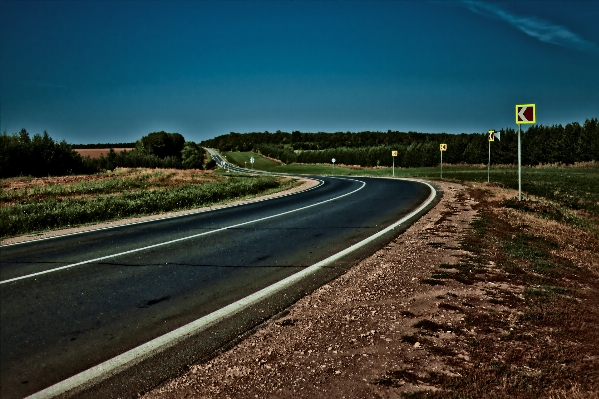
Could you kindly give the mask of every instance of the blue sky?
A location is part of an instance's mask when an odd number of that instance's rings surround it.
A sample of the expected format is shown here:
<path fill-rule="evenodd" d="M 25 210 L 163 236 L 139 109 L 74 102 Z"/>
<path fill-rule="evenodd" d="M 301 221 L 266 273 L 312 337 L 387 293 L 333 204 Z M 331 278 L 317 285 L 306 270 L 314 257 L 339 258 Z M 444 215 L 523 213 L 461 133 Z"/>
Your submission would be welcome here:
<path fill-rule="evenodd" d="M 187 140 L 199 141 L 229 132 L 270 131 L 403 131 L 469 133 L 515 126 L 514 105 L 536 102 L 538 124 L 564 124 L 599 116 L 599 1 L 521 1 L 486 2 L 456 1 L 244 1 L 166 1 L 66 1 L 0 1 L 0 52 L 1 130 L 12 134 L 24 127 L 33 134 L 47 130 L 52 137 L 74 143 L 131 142 L 150 132 L 163 130 L 182 133 Z"/>

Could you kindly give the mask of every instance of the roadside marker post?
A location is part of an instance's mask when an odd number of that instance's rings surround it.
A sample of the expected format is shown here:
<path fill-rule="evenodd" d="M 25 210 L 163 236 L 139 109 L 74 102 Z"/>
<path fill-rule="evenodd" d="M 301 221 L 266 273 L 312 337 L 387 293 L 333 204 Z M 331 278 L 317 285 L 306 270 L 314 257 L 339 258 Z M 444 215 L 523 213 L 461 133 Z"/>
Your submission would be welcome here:
<path fill-rule="evenodd" d="M 497 138 L 497 140 L 500 140 L 500 132 L 496 132 L 495 130 L 489 130 L 488 133 L 489 150 L 488 165 L 488 179 L 487 181 L 489 184 L 490 180 L 490 172 L 491 152 L 490 153 L 491 146 L 491 142 L 494 142 L 495 138 Z"/>
<path fill-rule="evenodd" d="M 441 163 L 441 171 L 440 175 L 442 179 L 442 156 L 443 152 L 447 150 L 447 144 L 440 144 Z"/>
<path fill-rule="evenodd" d="M 518 173 L 519 187 L 518 198 L 520 202 L 521 200 L 521 158 L 521 124 L 536 124 L 536 104 L 521 104 L 516 106 L 516 122 L 518 125 Z"/>
<path fill-rule="evenodd" d="M 336 159 L 334 158 L 332 158 L 333 169 L 334 171 L 334 165 L 336 161 Z"/>
<path fill-rule="evenodd" d="M 250 162 L 252 166 L 252 171 L 253 169 L 254 159 L 253 155 L 250 159 Z"/>
<path fill-rule="evenodd" d="M 393 177 L 394 175 L 394 160 L 396 156 L 397 158 L 398 151 L 392 151 L 393 168 Z"/>

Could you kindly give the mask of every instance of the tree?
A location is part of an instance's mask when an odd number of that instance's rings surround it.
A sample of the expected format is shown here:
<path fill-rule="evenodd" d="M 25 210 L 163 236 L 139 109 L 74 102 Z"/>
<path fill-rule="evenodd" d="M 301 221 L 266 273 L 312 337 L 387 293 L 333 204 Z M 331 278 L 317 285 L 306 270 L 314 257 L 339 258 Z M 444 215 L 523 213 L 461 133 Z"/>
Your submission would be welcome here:
<path fill-rule="evenodd" d="M 180 159 L 185 140 L 181 134 L 177 133 L 168 133 L 163 131 L 150 133 L 142 138 L 136 143 L 136 148 L 145 153 L 155 155 L 160 158 L 165 158 L 171 156 L 176 157 Z"/>
<path fill-rule="evenodd" d="M 204 150 L 200 146 L 193 142 L 185 142 L 185 143 L 181 152 L 182 160 L 182 164 L 183 168 L 188 169 L 201 169 L 204 161 Z"/>

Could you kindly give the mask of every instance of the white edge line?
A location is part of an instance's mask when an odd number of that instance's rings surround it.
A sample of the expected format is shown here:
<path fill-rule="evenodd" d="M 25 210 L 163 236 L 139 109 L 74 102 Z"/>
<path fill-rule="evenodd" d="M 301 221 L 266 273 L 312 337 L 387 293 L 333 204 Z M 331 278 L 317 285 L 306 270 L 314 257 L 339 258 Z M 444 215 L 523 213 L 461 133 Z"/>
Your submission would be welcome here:
<path fill-rule="evenodd" d="M 319 181 L 320 184 L 297 192 L 277 195 L 266 199 L 258 197 L 242 203 L 234 204 L 229 204 L 217 205 L 219 204 L 207 205 L 209 209 L 194 210 L 192 209 L 188 212 L 176 215 L 158 217 L 150 220 L 145 220 L 120 224 L 98 228 L 91 227 L 90 229 L 86 230 L 46 237 L 34 238 L 28 240 L 5 244 L 0 244 L 0 248 L 42 241 L 82 234 L 123 227 L 171 219 L 198 214 L 210 212 L 233 207 L 246 205 L 264 201 L 271 200 L 302 193 L 321 187 L 325 182 L 317 178 L 312 177 L 300 176 L 303 178 Z M 185 210 L 181 210 L 181 212 L 185 212 Z M 155 215 L 147 215 L 150 216 L 157 216 Z"/>
<path fill-rule="evenodd" d="M 419 182 L 428 186 L 431 190 L 429 197 L 415 210 L 393 224 L 371 236 L 333 255 L 286 278 L 233 303 L 139 346 L 47 388 L 27 397 L 28 399 L 51 398 L 90 382 L 100 382 L 106 379 L 122 370 L 135 365 L 155 354 L 170 348 L 189 337 L 193 336 L 224 319 L 242 311 L 268 297 L 284 289 L 342 257 L 356 250 L 400 225 L 426 208 L 436 198 L 436 189 L 426 182 Z"/>
<path fill-rule="evenodd" d="M 91 263 L 142 251 L 167 245 L 207 235 L 257 222 L 263 221 L 299 211 L 326 203 L 339 199 L 352 194 L 364 188 L 366 184 L 365 182 L 353 179 L 345 179 L 355 181 L 363 184 L 359 188 L 348 193 L 313 204 L 306 206 L 281 213 L 220 228 L 213 230 L 184 237 L 134 249 L 118 253 L 104 256 L 58 267 L 0 281 L 0 285 L 30 278 L 37 276 L 59 271 Z"/>

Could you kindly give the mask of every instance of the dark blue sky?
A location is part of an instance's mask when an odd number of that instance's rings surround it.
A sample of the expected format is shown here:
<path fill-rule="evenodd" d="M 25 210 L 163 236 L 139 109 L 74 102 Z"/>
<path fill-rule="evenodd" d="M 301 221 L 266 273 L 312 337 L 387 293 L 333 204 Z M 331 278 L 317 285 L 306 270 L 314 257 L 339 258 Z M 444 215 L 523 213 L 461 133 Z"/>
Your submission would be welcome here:
<path fill-rule="evenodd" d="M 149 1 L 40 1 L 0 1 L 1 75 L 1 130 L 12 134 L 24 127 L 33 134 L 46 130 L 53 138 L 75 143 L 120 142 L 135 140 L 152 131 L 180 132 L 188 140 L 198 141 L 233 131 L 359 131 L 482 132 L 492 128 L 515 127 L 514 106 L 519 103 L 537 103 L 537 123 L 548 125 L 573 122 L 599 116 L 599 1 L 563 2 L 481 2 L 457 1 L 305 1 L 274 2 L 198 1 L 169 2 Z"/>

